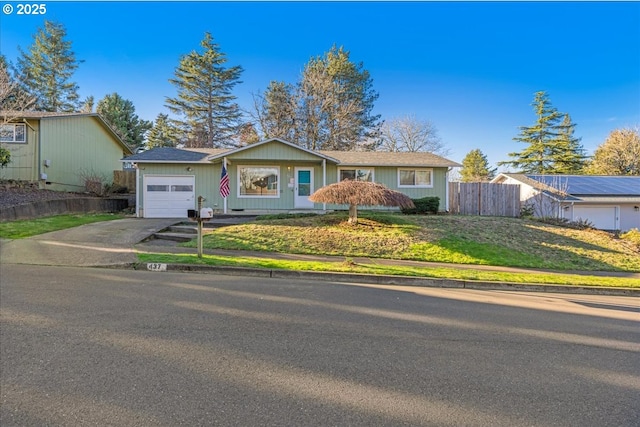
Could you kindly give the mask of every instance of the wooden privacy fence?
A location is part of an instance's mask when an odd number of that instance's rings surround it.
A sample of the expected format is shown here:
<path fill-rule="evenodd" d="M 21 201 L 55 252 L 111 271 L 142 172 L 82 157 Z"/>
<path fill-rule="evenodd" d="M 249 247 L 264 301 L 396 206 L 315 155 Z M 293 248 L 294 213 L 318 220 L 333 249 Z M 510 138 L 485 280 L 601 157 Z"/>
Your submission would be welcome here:
<path fill-rule="evenodd" d="M 113 183 L 127 188 L 129 193 L 136 193 L 136 172 L 127 170 L 114 170 Z"/>
<path fill-rule="evenodd" d="M 472 183 L 451 182 L 449 185 L 449 204 L 450 212 L 456 214 L 490 216 L 495 216 L 518 217 L 521 211 L 520 196 L 520 186 L 511 184 L 497 184 L 484 182 Z"/>

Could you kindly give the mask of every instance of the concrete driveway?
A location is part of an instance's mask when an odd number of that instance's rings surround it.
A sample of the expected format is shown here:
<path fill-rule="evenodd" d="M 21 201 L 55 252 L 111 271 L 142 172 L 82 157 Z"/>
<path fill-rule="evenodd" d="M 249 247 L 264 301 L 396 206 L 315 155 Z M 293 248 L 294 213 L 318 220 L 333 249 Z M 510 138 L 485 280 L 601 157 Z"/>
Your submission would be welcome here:
<path fill-rule="evenodd" d="M 183 221 L 183 219 L 157 219 L 127 218 L 123 219 L 89 224 L 69 229 L 47 233 L 29 238 L 16 240 L 1 240 L 0 245 L 0 261 L 4 264 L 23 264 L 73 266 L 119 266 L 131 264 L 137 261 L 133 246 L 155 233 L 169 226 Z"/>

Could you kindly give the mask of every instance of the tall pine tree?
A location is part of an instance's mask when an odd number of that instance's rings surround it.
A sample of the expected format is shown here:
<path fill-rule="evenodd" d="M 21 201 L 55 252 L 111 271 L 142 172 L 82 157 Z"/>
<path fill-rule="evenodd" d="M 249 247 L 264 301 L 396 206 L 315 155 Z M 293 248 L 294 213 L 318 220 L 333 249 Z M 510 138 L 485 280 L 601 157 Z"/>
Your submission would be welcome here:
<path fill-rule="evenodd" d="M 533 105 L 537 119 L 535 125 L 528 127 L 520 127 L 520 134 L 512 140 L 528 145 L 521 151 L 509 153 L 513 160 L 498 162 L 498 165 L 511 166 L 524 173 L 535 174 L 549 174 L 574 173 L 581 169 L 584 159 L 584 151 L 579 143 L 579 139 L 573 137 L 575 125 L 571 121 L 569 115 L 561 113 L 552 105 L 546 92 L 540 91 L 535 93 Z"/>
<path fill-rule="evenodd" d="M 113 93 L 106 96 L 98 102 L 96 110 L 111 126 L 127 145 L 129 145 L 134 150 L 143 145 L 145 134 L 152 126 L 151 122 L 140 119 L 135 112 L 135 107 L 131 101 L 123 98 L 118 93 Z"/>
<path fill-rule="evenodd" d="M 236 98 L 232 93 L 233 88 L 240 82 L 239 78 L 243 70 L 240 66 L 226 67 L 227 60 L 219 45 L 214 40 L 211 34 L 207 32 L 200 44 L 202 52 L 193 51 L 181 58 L 178 66 L 175 71 L 175 78 L 168 80 L 177 88 L 177 96 L 173 98 L 166 98 L 166 105 L 172 113 L 178 115 L 181 119 L 176 120 L 176 125 L 182 129 L 187 136 L 186 145 L 194 147 L 205 147 L 214 148 L 231 145 L 233 137 L 238 133 L 242 114 L 239 105 L 234 102 Z"/>
<path fill-rule="evenodd" d="M 153 126 L 150 130 L 147 137 L 146 146 L 147 148 L 162 147 L 172 147 L 176 146 L 179 140 L 179 132 L 171 123 L 167 114 L 159 113 Z"/>
<path fill-rule="evenodd" d="M 574 137 L 575 124 L 573 123 L 569 114 L 565 114 L 561 123 L 558 128 L 558 136 L 555 142 L 552 146 L 550 156 L 552 160 L 552 164 L 553 170 L 548 173 L 559 174 L 581 174 L 585 165 L 587 156 L 584 149 L 580 143 L 581 139 Z"/>
<path fill-rule="evenodd" d="M 295 134 L 296 108 L 295 88 L 291 85 L 283 82 L 275 81 L 271 81 L 264 95 L 259 95 L 254 97 L 254 102 L 259 124 L 265 139 L 272 138 L 280 138 L 294 143 L 297 139 Z"/>
<path fill-rule="evenodd" d="M 78 86 L 72 79 L 74 73 L 82 61 L 77 60 L 73 51 L 71 41 L 66 40 L 66 30 L 62 24 L 45 20 L 44 27 L 39 29 L 34 36 L 34 42 L 26 52 L 19 48 L 20 55 L 18 59 L 17 67 L 19 79 L 23 84 L 26 91 L 37 97 L 36 109 L 40 111 L 55 112 L 73 112 L 78 110 L 79 104 Z"/>
<path fill-rule="evenodd" d="M 265 136 L 279 136 L 308 149 L 319 150 L 353 150 L 362 146 L 363 142 L 374 140 L 379 137 L 380 125 L 380 116 L 372 114 L 374 103 L 379 95 L 373 89 L 372 79 L 362 63 L 351 62 L 349 51 L 334 46 L 322 56 L 311 58 L 304 68 L 300 79 L 295 86 L 280 82 L 272 82 L 265 93 L 255 105 L 259 122 Z"/>
<path fill-rule="evenodd" d="M 489 181 L 495 177 L 496 168 L 491 168 L 485 154 L 479 149 L 473 149 L 465 157 L 462 162 L 463 167 L 460 172 L 462 182 L 482 182 Z"/>

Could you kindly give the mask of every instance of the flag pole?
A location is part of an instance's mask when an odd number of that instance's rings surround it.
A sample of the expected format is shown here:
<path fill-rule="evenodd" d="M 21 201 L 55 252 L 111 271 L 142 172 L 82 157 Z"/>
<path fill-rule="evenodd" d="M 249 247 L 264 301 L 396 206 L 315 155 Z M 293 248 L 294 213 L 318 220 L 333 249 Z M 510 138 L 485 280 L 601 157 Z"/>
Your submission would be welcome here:
<path fill-rule="evenodd" d="M 227 197 L 224 197 L 223 200 L 223 213 L 226 214 L 227 214 Z M 227 169 L 227 176 L 229 172 L 227 168 L 227 158 L 225 157 L 223 157 L 223 165 L 224 169 Z"/>

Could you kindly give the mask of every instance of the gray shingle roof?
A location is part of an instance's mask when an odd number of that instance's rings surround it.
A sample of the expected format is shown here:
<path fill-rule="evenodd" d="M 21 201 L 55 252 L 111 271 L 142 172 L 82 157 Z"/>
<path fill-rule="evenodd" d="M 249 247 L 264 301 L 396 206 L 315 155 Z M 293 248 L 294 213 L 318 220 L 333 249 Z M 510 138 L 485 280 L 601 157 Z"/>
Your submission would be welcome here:
<path fill-rule="evenodd" d="M 326 158 L 337 161 L 340 165 L 351 166 L 384 166 L 407 167 L 458 167 L 462 165 L 431 153 L 421 152 L 364 152 L 342 151 L 316 151 L 320 158 Z M 237 152 L 250 149 L 258 144 L 234 149 L 180 149 L 168 147 L 159 147 L 127 157 L 123 161 L 140 162 L 205 162 L 206 158 L 213 159 L 228 155 L 232 155 Z M 259 144 L 267 143 L 271 140 Z"/>
<path fill-rule="evenodd" d="M 425 152 L 371 152 L 365 151 L 361 152 L 351 151 L 319 151 L 325 155 L 337 159 L 341 165 L 391 166 L 432 167 L 460 167 L 462 165 L 434 154 Z"/>
<path fill-rule="evenodd" d="M 205 152 L 201 152 L 179 149 L 171 147 L 158 147 L 126 157 L 122 160 L 132 162 L 156 162 L 160 163 L 165 162 L 199 162 L 205 160 L 210 154 Z"/>

